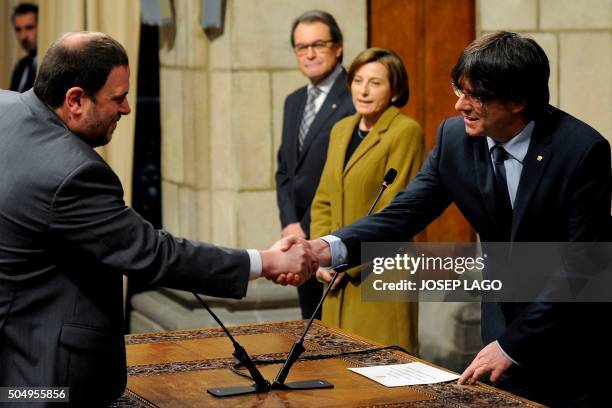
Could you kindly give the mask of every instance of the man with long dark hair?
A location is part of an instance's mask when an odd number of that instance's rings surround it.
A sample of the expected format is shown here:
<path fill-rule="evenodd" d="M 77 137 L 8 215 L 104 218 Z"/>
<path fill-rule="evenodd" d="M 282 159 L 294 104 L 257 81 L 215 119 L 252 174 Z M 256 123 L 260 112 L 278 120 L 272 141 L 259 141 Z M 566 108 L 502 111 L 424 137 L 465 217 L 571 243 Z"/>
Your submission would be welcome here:
<path fill-rule="evenodd" d="M 611 186 L 610 145 L 598 132 L 583 122 L 548 104 L 549 63 L 544 51 L 534 40 L 509 32 L 495 32 L 476 40 L 464 50 L 452 71 L 452 88 L 458 98 L 454 108 L 462 114 L 443 121 L 438 130 L 437 143 L 419 174 L 385 209 L 311 243 L 322 265 L 360 264 L 360 243 L 407 241 L 440 215 L 453 201 L 480 236 L 483 246 L 490 242 L 599 242 L 608 239 L 610 224 Z M 603 323 L 597 315 L 610 309 L 601 304 L 543 302 L 535 300 L 527 303 L 500 302 L 482 304 L 482 338 L 485 345 L 460 378 L 460 384 L 473 383 L 485 375 L 497 386 L 522 396 L 553 406 L 605 406 L 604 390 L 596 374 L 598 365 L 606 368 L 611 356 L 599 326 Z"/>

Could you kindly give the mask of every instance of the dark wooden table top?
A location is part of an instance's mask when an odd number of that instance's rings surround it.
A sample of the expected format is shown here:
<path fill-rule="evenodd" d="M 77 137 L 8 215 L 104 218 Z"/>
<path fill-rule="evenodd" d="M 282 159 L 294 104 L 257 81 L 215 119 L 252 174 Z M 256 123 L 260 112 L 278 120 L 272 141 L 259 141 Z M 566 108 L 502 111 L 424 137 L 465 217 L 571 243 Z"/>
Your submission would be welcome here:
<path fill-rule="evenodd" d="M 379 347 L 370 341 L 327 326 L 318 321 L 313 324 L 304 344 L 306 350 L 303 356 L 324 354 L 331 356 L 320 360 L 298 361 L 293 367 L 287 380 L 323 379 L 335 385 L 333 389 L 294 391 L 273 391 L 266 393 L 224 398 L 213 397 L 206 390 L 213 387 L 248 385 L 253 382 L 232 372 L 228 369 L 238 361 L 232 356 L 233 347 L 221 329 L 200 329 L 130 335 L 126 337 L 128 372 L 128 386 L 123 397 L 115 403 L 115 407 L 190 407 L 195 406 L 218 407 L 343 407 L 347 406 L 374 407 L 539 407 L 540 405 L 483 384 L 471 386 L 458 386 L 455 381 L 449 383 L 387 388 L 346 368 L 424 361 L 398 351 L 388 350 L 338 357 L 339 353 L 359 351 Z M 283 359 L 304 328 L 306 321 L 236 326 L 229 329 L 253 359 L 258 360 L 274 360 Z M 257 365 L 266 379 L 272 380 L 281 366 L 277 364 Z"/>

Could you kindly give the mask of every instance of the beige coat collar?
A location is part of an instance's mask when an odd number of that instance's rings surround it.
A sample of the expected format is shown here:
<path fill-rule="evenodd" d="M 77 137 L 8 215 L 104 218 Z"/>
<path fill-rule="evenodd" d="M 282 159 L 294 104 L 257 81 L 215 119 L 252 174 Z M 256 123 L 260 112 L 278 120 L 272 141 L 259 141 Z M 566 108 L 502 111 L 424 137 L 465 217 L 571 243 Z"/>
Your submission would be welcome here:
<path fill-rule="evenodd" d="M 346 175 L 346 174 L 354 164 L 379 142 L 384 133 L 388 130 L 393 120 L 401 111 L 395 106 L 389 106 L 381 116 L 369 133 L 367 137 L 361 142 L 353 154 L 344 168 L 343 174 Z M 344 132 L 341 143 L 343 155 L 345 155 L 354 130 L 361 118 L 361 115 L 355 114 L 347 124 L 347 128 Z M 344 163 L 344 156 L 341 162 Z"/>

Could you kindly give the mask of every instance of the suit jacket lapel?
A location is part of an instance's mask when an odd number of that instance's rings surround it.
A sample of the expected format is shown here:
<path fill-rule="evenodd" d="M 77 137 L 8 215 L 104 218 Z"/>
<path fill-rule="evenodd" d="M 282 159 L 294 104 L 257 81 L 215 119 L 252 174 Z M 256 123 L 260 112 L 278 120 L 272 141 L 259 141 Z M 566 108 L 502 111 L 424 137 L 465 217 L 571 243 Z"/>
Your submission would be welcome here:
<path fill-rule="evenodd" d="M 335 153 L 334 163 L 337 163 L 334 167 L 334 178 L 339 182 L 337 191 L 341 192 L 344 188 L 343 186 L 344 182 L 345 166 L 344 166 L 347 150 L 351 140 L 354 129 L 358 124 L 361 116 L 356 114 L 350 117 L 350 121 L 345 122 L 341 130 L 339 129 L 342 133 L 336 146 L 330 146 L 329 149 Z M 343 208 L 342 199 L 343 201 L 343 194 L 339 194 L 336 201 L 340 204 L 338 208 Z"/>
<path fill-rule="evenodd" d="M 392 121 L 400 112 L 396 107 L 391 106 L 383 113 L 367 136 L 359 145 L 349 160 L 344 170 L 345 175 L 350 169 L 357 162 L 372 148 L 379 142 L 382 134 L 387 131 Z M 361 115 L 357 115 L 357 119 L 361 119 Z M 356 124 L 357 127 L 358 120 Z"/>
<path fill-rule="evenodd" d="M 482 187 L 480 190 L 485 206 L 490 218 L 499 229 L 499 223 L 497 219 L 495 182 L 493 169 L 485 136 L 484 137 L 473 138 L 474 167 L 475 169 L 477 185 Z M 470 137 L 466 135 L 465 137 Z"/>
<path fill-rule="evenodd" d="M 346 77 L 345 72 L 343 69 L 336 79 L 325 100 L 319 111 L 315 117 L 310 127 L 303 146 L 302 151 L 298 159 L 298 167 L 303 160 L 314 139 L 318 136 L 321 129 L 323 127 L 330 117 L 340 105 L 341 96 L 348 91 L 346 88 Z M 297 140 L 297 131 L 299 131 L 299 122 L 301 122 L 301 114 L 297 125 L 296 138 Z M 303 106 L 300 112 L 303 112 L 304 108 Z M 304 104 L 305 106 L 306 100 L 305 99 Z"/>
<path fill-rule="evenodd" d="M 514 241 L 520 224 L 531 199 L 538 186 L 548 164 L 552 158 L 552 152 L 549 145 L 551 138 L 551 134 L 548 128 L 548 120 L 544 119 L 536 122 L 529 148 L 523 162 L 523 166 L 514 205 L 511 235 L 511 240 Z"/>
<path fill-rule="evenodd" d="M 348 121 L 344 127 L 344 131 L 342 135 L 338 144 L 338 152 L 337 156 L 338 160 L 337 173 L 336 175 L 341 179 L 343 178 L 342 176 L 345 172 L 345 168 L 344 164 L 347 151 L 349 145 L 355 128 L 358 124 L 361 116 L 356 114 L 350 117 L 350 121 Z"/>

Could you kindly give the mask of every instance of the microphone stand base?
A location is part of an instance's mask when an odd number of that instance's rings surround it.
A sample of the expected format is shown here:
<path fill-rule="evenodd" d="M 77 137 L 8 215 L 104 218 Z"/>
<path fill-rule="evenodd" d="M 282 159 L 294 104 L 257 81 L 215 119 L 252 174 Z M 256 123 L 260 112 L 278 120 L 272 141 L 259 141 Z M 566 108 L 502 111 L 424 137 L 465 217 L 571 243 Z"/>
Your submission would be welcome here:
<path fill-rule="evenodd" d="M 216 397 L 227 397 L 251 394 L 256 393 L 265 393 L 271 390 L 286 390 L 284 391 L 295 390 L 324 389 L 334 388 L 334 385 L 324 380 L 316 379 L 318 380 L 312 380 L 298 381 L 287 383 L 274 383 L 269 387 L 259 387 L 255 384 L 248 386 L 237 386 L 229 387 L 211 388 L 207 389 L 207 392 Z"/>
<path fill-rule="evenodd" d="M 334 388 L 334 385 L 324 380 L 316 379 L 318 380 L 310 380 L 298 381 L 287 383 L 283 383 L 273 382 L 271 388 L 278 390 L 298 390 L 321 389 L 325 389 Z"/>
<path fill-rule="evenodd" d="M 255 384 L 248 386 L 237 386 L 229 387 L 211 388 L 207 389 L 207 392 L 216 397 L 228 397 L 248 394 L 269 392 L 271 388 L 269 387 L 259 387 Z"/>

